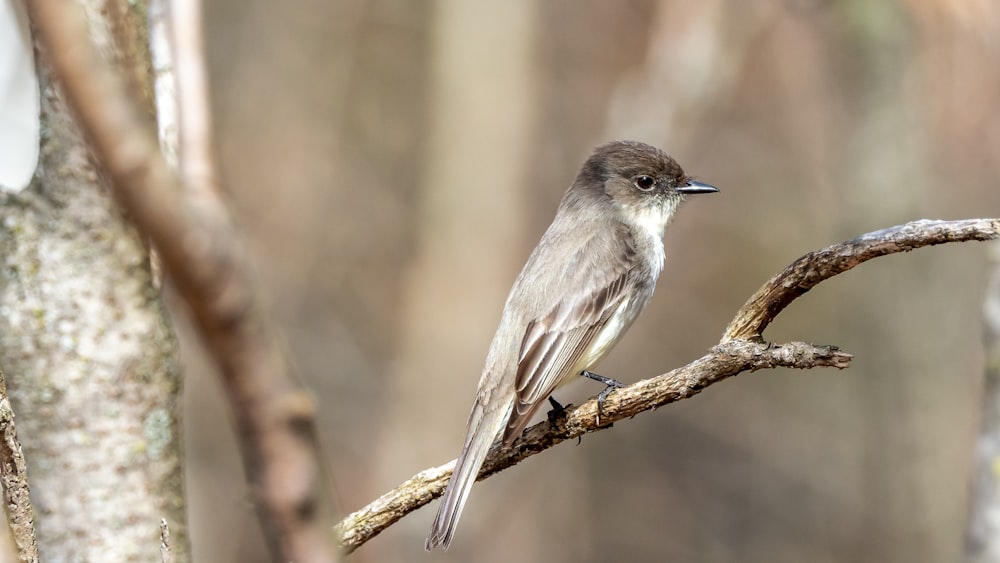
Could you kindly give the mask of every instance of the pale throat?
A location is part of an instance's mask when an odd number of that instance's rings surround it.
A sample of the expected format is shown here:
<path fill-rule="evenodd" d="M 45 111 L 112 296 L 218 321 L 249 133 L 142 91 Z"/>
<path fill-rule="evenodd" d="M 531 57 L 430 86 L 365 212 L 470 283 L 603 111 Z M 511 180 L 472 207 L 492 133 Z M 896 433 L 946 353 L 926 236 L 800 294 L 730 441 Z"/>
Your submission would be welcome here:
<path fill-rule="evenodd" d="M 652 205 L 632 206 L 630 210 L 626 210 L 625 214 L 631 224 L 638 230 L 656 239 L 662 239 L 665 228 L 677 207 L 678 202 L 674 200 L 668 200 L 661 205 Z"/>
<path fill-rule="evenodd" d="M 679 202 L 675 200 L 668 200 L 661 205 L 654 205 L 634 206 L 624 214 L 626 219 L 637 232 L 648 236 L 649 248 L 653 253 L 651 262 L 654 269 L 654 277 L 660 273 L 665 258 L 662 240 L 665 228 L 677 207 Z"/>

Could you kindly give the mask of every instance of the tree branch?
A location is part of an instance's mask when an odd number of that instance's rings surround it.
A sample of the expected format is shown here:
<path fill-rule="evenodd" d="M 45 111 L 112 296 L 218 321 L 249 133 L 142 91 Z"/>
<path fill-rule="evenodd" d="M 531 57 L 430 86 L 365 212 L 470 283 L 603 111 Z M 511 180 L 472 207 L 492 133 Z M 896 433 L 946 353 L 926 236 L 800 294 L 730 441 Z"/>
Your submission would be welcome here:
<path fill-rule="evenodd" d="M 205 197 L 215 197 L 219 184 L 213 148 L 212 128 L 207 71 L 204 55 L 202 15 L 203 9 L 200 0 L 173 0 L 170 4 L 172 12 L 170 30 L 171 44 L 175 61 L 174 69 L 176 78 L 178 121 L 178 143 L 180 174 L 187 190 L 211 190 Z"/>
<path fill-rule="evenodd" d="M 168 522 L 165 519 L 161 519 L 160 524 L 160 543 L 161 563 L 174 563 L 174 557 Z"/>
<path fill-rule="evenodd" d="M 45 56 L 56 72 L 92 148 L 112 181 L 117 199 L 138 227 L 151 239 L 179 293 L 189 307 L 199 333 L 220 372 L 234 416 L 245 469 L 265 537 L 275 560 L 303 563 L 333 561 L 336 555 L 328 526 L 321 521 L 330 502 L 316 441 L 313 399 L 300 388 L 282 346 L 264 315 L 261 299 L 252 276 L 249 258 L 232 224 L 225 205 L 212 186 L 185 187 L 161 156 L 149 118 L 140 110 L 126 82 L 99 53 L 89 37 L 87 17 L 76 2 L 61 0 L 36 0 L 30 3 L 31 14 L 45 47 Z M 213 182 L 211 173 L 199 175 L 196 181 Z"/>
<path fill-rule="evenodd" d="M 1000 219 L 986 219 L 951 221 L 920 220 L 865 234 L 856 238 L 804 255 L 766 283 L 751 297 L 736 315 L 723 336 L 722 341 L 759 336 L 780 312 L 794 300 L 828 278 L 847 271 L 864 262 L 877 257 L 950 242 L 981 241 L 997 239 L 1000 235 Z"/>
<path fill-rule="evenodd" d="M 18 552 L 18 560 L 26 562 L 38 562 L 37 542 L 34 526 L 34 515 L 30 498 L 26 464 L 20 443 L 18 439 L 14 423 L 14 413 L 9 399 L 4 375 L 0 371 L 0 480 L 11 533 Z"/>
<path fill-rule="evenodd" d="M 707 386 L 742 372 L 779 367 L 802 369 L 817 367 L 848 368 L 852 357 L 833 346 L 819 346 L 798 342 L 776 345 L 765 342 L 758 336 L 789 303 L 822 281 L 875 257 L 948 242 L 1000 239 L 1000 219 L 971 219 L 960 221 L 917 221 L 878 231 L 804 255 L 760 288 L 738 312 L 718 344 L 706 355 L 683 367 L 653 378 L 641 381 L 612 392 L 603 406 L 599 422 L 596 399 L 574 408 L 567 406 L 565 418 L 538 423 L 527 430 L 507 449 L 494 444 L 479 474 L 481 480 L 561 442 L 608 427 L 615 422 L 697 394 Z M 443 492 L 454 466 L 453 462 L 422 471 L 340 522 L 336 528 L 343 550 L 350 553 L 410 512 L 428 503 Z"/>
<path fill-rule="evenodd" d="M 822 347 L 799 342 L 778 345 L 743 340 L 725 343 L 714 348 L 710 353 L 687 365 L 660 376 L 640 381 L 611 393 L 602 407 L 599 421 L 596 398 L 574 408 L 566 406 L 566 416 L 553 421 L 541 422 L 529 428 L 508 448 L 502 448 L 499 443 L 493 445 L 479 474 L 479 480 L 510 467 L 531 456 L 566 440 L 609 427 L 615 422 L 695 395 L 710 384 L 745 371 L 782 367 L 806 369 L 813 367 L 836 367 L 842 369 L 849 365 L 852 356 L 830 346 Z M 349 515 L 337 527 L 343 549 L 351 552 L 408 513 L 426 504 L 443 492 L 454 466 L 453 462 L 421 472 L 364 508 Z"/>

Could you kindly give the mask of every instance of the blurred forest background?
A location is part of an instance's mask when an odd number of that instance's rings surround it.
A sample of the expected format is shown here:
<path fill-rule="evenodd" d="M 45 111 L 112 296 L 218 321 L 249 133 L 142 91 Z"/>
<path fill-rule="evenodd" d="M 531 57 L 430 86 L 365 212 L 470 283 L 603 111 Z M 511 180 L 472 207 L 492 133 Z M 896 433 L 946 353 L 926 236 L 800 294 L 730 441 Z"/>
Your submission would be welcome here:
<path fill-rule="evenodd" d="M 997 216 L 1000 206 L 1000 4 L 990 0 L 605 2 L 568 0 L 465 2 L 460 0 L 228 1 L 206 3 L 208 49 L 222 173 L 300 375 L 319 398 L 319 424 L 342 512 L 354 511 L 423 468 L 445 463 L 458 453 L 476 382 L 508 289 L 590 149 L 608 139 L 631 138 L 659 145 L 721 194 L 689 201 L 667 233 L 667 267 L 650 307 L 598 371 L 627 382 L 656 375 L 695 359 L 716 342 L 733 314 L 758 286 L 804 252 L 908 220 Z M 426 555 L 422 545 L 437 503 L 407 517 L 358 551 L 351 561 L 474 561 L 954 562 L 961 554 L 982 374 L 981 307 L 989 260 L 988 245 L 967 243 L 881 258 L 823 284 L 793 304 L 764 335 L 772 341 L 801 340 L 838 345 L 857 356 L 851 370 L 744 374 L 679 403 L 547 452 L 476 486 L 451 551 Z M 267 560 L 243 480 L 226 406 L 188 327 L 181 326 L 186 365 L 188 484 L 194 557 L 203 562 Z M 560 401 L 578 403 L 601 388 L 584 381 L 556 394 Z"/>

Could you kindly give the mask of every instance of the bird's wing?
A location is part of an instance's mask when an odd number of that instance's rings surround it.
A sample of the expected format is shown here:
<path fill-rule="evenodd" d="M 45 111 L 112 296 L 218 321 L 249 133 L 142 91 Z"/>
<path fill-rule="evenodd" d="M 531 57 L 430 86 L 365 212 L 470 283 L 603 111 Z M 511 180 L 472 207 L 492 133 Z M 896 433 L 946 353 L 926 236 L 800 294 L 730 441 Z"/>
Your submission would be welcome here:
<path fill-rule="evenodd" d="M 564 276 L 558 279 L 561 296 L 552 307 L 527 323 L 519 354 L 515 382 L 516 397 L 503 438 L 508 442 L 517 436 L 537 409 L 574 367 L 591 345 L 601 330 L 620 308 L 626 305 L 633 281 L 630 277 L 637 257 L 630 236 L 600 239 L 581 249 L 565 266 Z M 587 267 L 594 261 L 585 259 L 596 252 L 614 253 L 613 259 L 599 260 L 603 268 Z"/>

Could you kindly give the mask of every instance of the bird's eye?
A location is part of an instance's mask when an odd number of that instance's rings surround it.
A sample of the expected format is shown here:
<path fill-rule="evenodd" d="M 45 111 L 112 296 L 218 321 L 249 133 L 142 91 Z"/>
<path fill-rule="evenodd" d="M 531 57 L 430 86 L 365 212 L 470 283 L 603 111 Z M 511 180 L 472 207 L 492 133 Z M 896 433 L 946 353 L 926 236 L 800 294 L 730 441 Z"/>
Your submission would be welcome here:
<path fill-rule="evenodd" d="M 634 183 L 637 188 L 643 191 L 650 191 L 655 185 L 655 181 L 653 177 L 642 175 L 635 178 Z"/>

